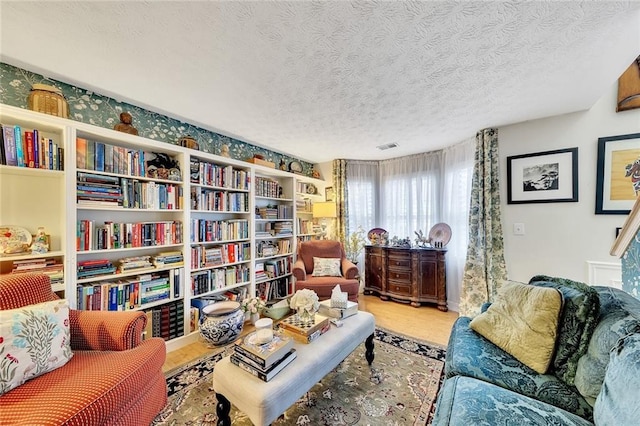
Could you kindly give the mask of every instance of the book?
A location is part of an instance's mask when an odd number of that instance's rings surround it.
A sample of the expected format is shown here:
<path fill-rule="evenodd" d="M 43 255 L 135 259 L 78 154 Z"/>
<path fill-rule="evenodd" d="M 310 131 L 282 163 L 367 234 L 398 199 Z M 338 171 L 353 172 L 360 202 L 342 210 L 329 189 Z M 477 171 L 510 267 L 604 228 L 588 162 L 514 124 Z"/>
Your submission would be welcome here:
<path fill-rule="evenodd" d="M 346 318 L 355 314 L 358 312 L 358 303 L 350 301 L 347 301 L 347 308 L 341 308 L 331 307 L 331 301 L 332 300 L 328 299 L 320 302 L 319 313 L 322 315 L 333 318 L 342 319 Z"/>
<path fill-rule="evenodd" d="M 234 351 L 252 360 L 260 366 L 265 369 L 269 367 L 279 360 L 293 348 L 293 339 L 279 333 L 274 333 L 274 337 L 270 342 L 263 344 L 255 343 L 256 335 L 255 331 L 246 336 L 234 345 Z"/>
<path fill-rule="evenodd" d="M 308 336 L 323 328 L 329 323 L 330 319 L 329 317 L 316 313 L 314 317 L 314 323 L 308 323 L 302 322 L 296 314 L 295 314 L 283 319 L 279 324 L 280 328 L 302 336 Z"/>
<path fill-rule="evenodd" d="M 13 166 L 18 166 L 17 153 L 16 149 L 14 127 L 10 125 L 3 125 L 2 126 L 4 146 L 5 150 L 5 159 L 6 165 Z"/>
<path fill-rule="evenodd" d="M 26 166 L 30 168 L 35 168 L 35 163 L 33 141 L 33 133 L 30 131 L 24 131 L 24 145 L 26 148 Z"/>
<path fill-rule="evenodd" d="M 259 368 L 249 361 L 240 355 L 235 353 L 230 356 L 230 361 L 235 365 L 264 381 L 268 381 L 270 380 L 294 360 L 297 356 L 296 348 L 293 348 L 270 367 L 264 370 Z"/>
<path fill-rule="evenodd" d="M 4 141 L 4 132 L 0 130 L 0 164 L 2 165 L 6 165 L 6 155 L 5 153 L 6 149 Z"/>
<path fill-rule="evenodd" d="M 86 169 L 87 144 L 87 140 L 83 138 L 77 137 L 76 140 L 76 165 L 77 169 Z"/>
<path fill-rule="evenodd" d="M 26 167 L 26 154 L 23 143 L 22 139 L 22 131 L 20 126 L 16 125 L 14 128 L 14 136 L 16 153 L 17 163 L 18 167 Z"/>
<path fill-rule="evenodd" d="M 325 333 L 331 328 L 331 323 L 327 322 L 321 329 L 317 329 L 312 333 L 307 335 L 303 335 L 292 331 L 287 329 L 280 329 L 282 333 L 286 336 L 290 337 L 294 340 L 300 343 L 307 344 L 312 342 Z"/>

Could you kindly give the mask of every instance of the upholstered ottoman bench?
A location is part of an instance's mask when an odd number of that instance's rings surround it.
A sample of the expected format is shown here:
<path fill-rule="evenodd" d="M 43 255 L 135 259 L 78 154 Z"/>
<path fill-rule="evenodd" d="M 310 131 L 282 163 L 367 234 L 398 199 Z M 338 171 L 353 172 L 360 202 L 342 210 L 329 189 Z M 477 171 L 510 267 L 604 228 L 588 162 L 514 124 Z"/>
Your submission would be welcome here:
<path fill-rule="evenodd" d="M 213 386 L 218 402 L 217 406 L 218 426 L 231 426 L 229 415 L 230 403 L 246 414 L 255 426 L 263 426 L 268 425 L 275 420 L 326 375 L 342 362 L 356 347 L 366 340 L 366 357 L 370 365 L 373 360 L 373 335 L 375 328 L 374 315 L 360 310 L 357 314 L 345 319 L 342 327 L 332 326 L 330 330 L 309 344 L 295 343 L 297 358 L 270 381 L 265 382 L 233 365 L 227 356 L 215 364 L 213 375 Z"/>

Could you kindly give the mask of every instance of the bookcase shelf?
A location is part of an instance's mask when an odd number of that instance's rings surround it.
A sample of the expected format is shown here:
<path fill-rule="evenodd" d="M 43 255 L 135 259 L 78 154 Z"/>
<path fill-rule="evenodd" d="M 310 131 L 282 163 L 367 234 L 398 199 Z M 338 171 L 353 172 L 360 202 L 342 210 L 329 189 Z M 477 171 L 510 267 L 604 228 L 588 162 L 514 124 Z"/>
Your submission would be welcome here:
<path fill-rule="evenodd" d="M 300 217 L 310 219 L 311 211 L 296 210 L 296 201 L 301 197 L 322 201 L 325 182 L 288 172 L 90 125 L 9 106 L 1 105 L 0 124 L 20 127 L 22 131 L 38 130 L 40 135 L 55 142 L 61 149 L 61 171 L 0 164 L 0 224 L 24 227 L 34 235 L 41 226 L 50 237 L 50 252 L 41 254 L 22 253 L 10 256 L 0 256 L 0 274 L 11 273 L 14 261 L 53 259 L 64 267 L 64 279 L 52 285 L 52 289 L 69 300 L 71 307 L 79 307 L 78 292 L 87 287 L 98 287 L 109 283 L 133 281 L 145 274 L 174 275 L 172 283 L 178 282 L 178 291 L 172 288 L 170 297 L 136 306 L 136 310 L 144 311 L 152 322 L 169 311 L 179 316 L 166 343 L 169 351 L 196 340 L 198 333 L 190 330 L 190 308 L 195 301 L 221 295 L 290 295 L 293 288 L 291 269 L 297 249 L 298 234 L 297 221 Z M 181 224 L 180 243 L 104 249 L 79 250 L 77 225 L 81 221 L 92 221 L 94 225 L 111 227 L 111 223 L 177 222 Z M 156 256 L 168 251 L 182 254 L 182 263 L 79 278 L 77 274 L 79 263 L 107 261 L 116 267 L 123 258 Z M 218 265 L 200 267 L 196 259 L 192 259 L 192 249 L 199 247 L 209 249 L 228 244 L 246 245 L 250 256 Z M 118 193 L 135 181 L 136 188 L 154 188 L 153 196 L 172 187 L 174 204 L 169 209 L 164 203 L 166 194 L 158 195 L 159 208 L 123 207 Z M 78 202 L 78 176 L 93 174 L 105 179 L 85 191 L 86 198 L 105 192 L 107 201 L 94 203 Z M 229 282 L 221 279 L 204 292 L 193 291 L 194 277 L 228 271 L 235 274 Z M 200 209 L 191 194 L 222 200 L 227 204 L 213 209 Z M 179 167 L 146 170 L 148 159 L 158 159 L 157 153 L 167 157 Z M 83 143 L 77 144 L 78 138 L 100 144 L 99 153 L 88 165 Z M 272 262 L 276 268 L 282 267 L 277 276 L 256 278 L 256 270 Z M 268 226 L 288 228 L 283 235 L 256 236 L 259 227 Z M 281 215 L 275 218 L 259 218 L 259 209 L 276 206 Z M 310 194 L 296 190 L 303 184 L 316 186 L 318 194 Z M 270 246 L 272 255 L 258 256 L 258 251 Z M 152 333 L 153 327 L 148 327 L 147 334 Z"/>

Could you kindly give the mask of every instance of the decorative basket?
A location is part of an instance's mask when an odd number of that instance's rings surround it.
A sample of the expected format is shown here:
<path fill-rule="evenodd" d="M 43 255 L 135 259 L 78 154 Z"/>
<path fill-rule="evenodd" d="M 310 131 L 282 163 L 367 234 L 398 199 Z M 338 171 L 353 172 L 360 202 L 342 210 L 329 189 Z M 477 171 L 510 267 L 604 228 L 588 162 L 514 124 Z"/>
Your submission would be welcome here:
<path fill-rule="evenodd" d="M 68 118 L 68 104 L 61 91 L 56 87 L 43 84 L 33 84 L 32 88 L 28 97 L 28 109 L 39 112 L 64 118 Z"/>
<path fill-rule="evenodd" d="M 199 145 L 194 137 L 190 136 L 191 135 L 187 135 L 182 137 L 178 140 L 180 146 L 196 150 L 199 150 Z"/>

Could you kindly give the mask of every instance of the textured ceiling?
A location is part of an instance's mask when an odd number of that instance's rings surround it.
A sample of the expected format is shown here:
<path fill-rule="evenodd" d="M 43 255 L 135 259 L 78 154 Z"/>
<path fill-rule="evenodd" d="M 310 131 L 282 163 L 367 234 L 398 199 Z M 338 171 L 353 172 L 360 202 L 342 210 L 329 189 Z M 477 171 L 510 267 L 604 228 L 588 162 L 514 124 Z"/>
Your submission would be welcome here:
<path fill-rule="evenodd" d="M 473 136 L 478 129 L 587 109 L 605 93 L 640 52 L 640 2 L 591 1 L 587 2 L 413 2 L 241 2 L 132 2 L 0 2 L 1 31 L 0 57 L 4 62 L 160 112 L 245 141 L 314 162 L 323 162 L 336 158 L 381 159 L 438 149 Z M 399 148 L 379 152 L 375 146 L 396 142 Z"/>

